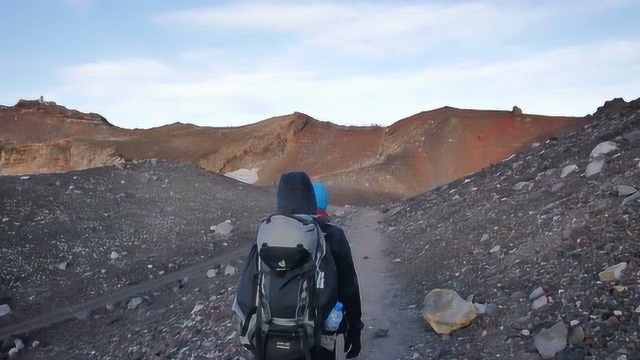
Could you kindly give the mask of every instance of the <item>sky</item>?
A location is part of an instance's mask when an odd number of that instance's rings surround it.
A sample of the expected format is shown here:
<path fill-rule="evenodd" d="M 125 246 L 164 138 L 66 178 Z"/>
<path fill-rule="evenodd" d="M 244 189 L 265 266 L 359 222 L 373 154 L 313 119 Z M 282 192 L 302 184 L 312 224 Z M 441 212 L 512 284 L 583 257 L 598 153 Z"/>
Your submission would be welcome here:
<path fill-rule="evenodd" d="M 582 116 L 594 112 L 604 101 L 618 96 L 630 101 L 640 96 L 640 0 L 569 0 L 381 1 L 297 1 L 111 0 L 0 0 L 0 104 L 11 105 L 21 98 L 35 99 L 41 97 L 81 111 L 100 113 L 115 125 L 128 128 L 148 128 L 176 122 L 210 126 L 236 126 L 298 111 L 319 119 L 347 125 L 387 125 L 411 114 L 444 106 L 509 110 L 516 104 L 526 113 Z"/>

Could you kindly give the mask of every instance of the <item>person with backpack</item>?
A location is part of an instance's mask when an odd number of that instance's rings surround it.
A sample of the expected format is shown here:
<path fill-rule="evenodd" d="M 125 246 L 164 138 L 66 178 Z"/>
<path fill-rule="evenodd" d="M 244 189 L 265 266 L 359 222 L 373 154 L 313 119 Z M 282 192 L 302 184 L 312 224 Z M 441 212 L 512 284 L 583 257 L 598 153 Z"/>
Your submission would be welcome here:
<path fill-rule="evenodd" d="M 316 196 L 310 179 L 304 172 L 285 173 L 281 178 L 278 189 L 277 213 L 264 220 L 258 231 L 256 244 L 252 246 L 244 267 L 233 308 L 241 320 L 240 342 L 252 352 L 257 360 L 327 360 L 336 358 L 335 338 L 339 334 L 344 334 L 344 348 L 347 360 L 357 357 L 361 350 L 360 334 L 363 328 L 359 284 L 349 244 L 343 230 L 339 227 L 314 216 L 317 212 Z M 335 328 L 329 327 L 330 320 L 343 319 Z"/>
<path fill-rule="evenodd" d="M 328 190 L 325 185 L 319 182 L 313 182 L 314 192 L 316 196 L 317 210 L 316 215 L 317 215 L 324 219 L 326 218 L 328 221 L 329 215 L 327 211 L 329 202 Z"/>

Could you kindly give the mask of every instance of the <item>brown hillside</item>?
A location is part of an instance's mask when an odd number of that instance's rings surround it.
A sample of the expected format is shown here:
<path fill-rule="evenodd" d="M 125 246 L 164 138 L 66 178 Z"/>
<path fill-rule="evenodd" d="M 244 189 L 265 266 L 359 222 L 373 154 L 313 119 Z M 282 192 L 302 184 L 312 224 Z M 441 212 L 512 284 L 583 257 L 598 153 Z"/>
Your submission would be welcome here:
<path fill-rule="evenodd" d="M 301 113 L 275 117 L 250 125 L 232 128 L 212 128 L 178 123 L 147 130 L 131 130 L 115 127 L 100 115 L 86 114 L 47 102 L 22 100 L 12 107 L 0 107 L 0 174 L 9 175 L 67 171 L 151 158 L 194 163 L 212 171 L 227 173 L 242 169 L 257 169 L 259 178 L 257 185 L 273 185 L 283 171 L 304 170 L 333 187 L 334 201 L 361 203 L 363 197 L 372 198 L 375 202 L 414 195 L 482 169 L 528 147 L 532 143 L 554 136 L 564 130 L 570 130 L 584 126 L 588 122 L 585 118 L 551 117 L 524 114 L 516 108 L 512 111 L 492 111 L 464 110 L 448 107 L 420 113 L 399 121 L 390 127 L 346 127 L 319 121 Z"/>

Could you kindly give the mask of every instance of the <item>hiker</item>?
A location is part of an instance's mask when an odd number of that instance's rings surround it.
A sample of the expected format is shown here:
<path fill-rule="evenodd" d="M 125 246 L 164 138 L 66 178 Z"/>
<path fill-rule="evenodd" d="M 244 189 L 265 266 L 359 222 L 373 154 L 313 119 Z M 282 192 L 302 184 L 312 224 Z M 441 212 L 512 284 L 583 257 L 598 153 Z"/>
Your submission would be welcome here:
<path fill-rule="evenodd" d="M 313 188 L 316 196 L 317 210 L 316 214 L 322 218 L 326 218 L 328 221 L 329 215 L 327 211 L 329 200 L 328 192 L 326 187 L 324 184 L 317 182 L 313 182 Z"/>
<path fill-rule="evenodd" d="M 332 360 L 336 358 L 336 338 L 338 334 L 344 335 L 344 351 L 348 360 L 359 356 L 361 348 L 360 335 L 363 328 L 359 286 L 350 246 L 342 229 L 315 216 L 318 210 L 313 186 L 307 174 L 300 172 L 286 173 L 281 177 L 278 189 L 277 213 L 266 219 L 260 226 L 256 243 L 251 249 L 244 267 L 233 308 L 242 321 L 240 332 L 240 339 L 243 345 L 252 352 L 257 360 Z M 343 305 L 342 319 L 336 331 L 326 331 L 329 314 L 334 314 L 340 303 Z"/>

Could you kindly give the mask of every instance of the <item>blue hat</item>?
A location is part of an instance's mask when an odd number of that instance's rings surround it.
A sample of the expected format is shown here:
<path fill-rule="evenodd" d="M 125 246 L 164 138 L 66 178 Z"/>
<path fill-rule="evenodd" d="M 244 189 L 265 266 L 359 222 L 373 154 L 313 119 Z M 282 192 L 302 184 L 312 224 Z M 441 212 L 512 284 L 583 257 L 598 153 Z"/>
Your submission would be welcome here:
<path fill-rule="evenodd" d="M 328 207 L 329 200 L 329 196 L 328 191 L 325 185 L 321 183 L 317 182 L 313 182 L 313 186 L 316 197 L 317 208 L 320 210 L 326 211 Z"/>

